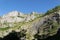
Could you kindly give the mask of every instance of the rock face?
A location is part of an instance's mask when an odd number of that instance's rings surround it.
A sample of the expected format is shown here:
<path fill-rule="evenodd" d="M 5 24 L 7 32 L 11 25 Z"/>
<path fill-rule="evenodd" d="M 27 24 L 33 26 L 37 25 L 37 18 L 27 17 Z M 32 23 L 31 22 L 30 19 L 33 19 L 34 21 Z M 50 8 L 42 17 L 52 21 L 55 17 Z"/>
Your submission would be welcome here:
<path fill-rule="evenodd" d="M 11 12 L 10 12 L 7 14 L 1 17 L 0 18 L 0 30 L 1 34 L 0 32 L 0 37 L 3 37 L 7 35 L 11 32 L 14 31 L 18 32 L 22 30 L 23 29 L 28 29 L 28 26 L 30 26 L 33 24 L 30 25 L 30 23 L 32 23 L 34 19 L 38 17 L 40 14 L 32 14 L 34 13 L 30 14 L 22 14 L 21 12 L 13 11 Z M 27 24 L 28 24 L 28 25 L 27 26 Z"/>
<path fill-rule="evenodd" d="M 1 22 L 5 22 L 3 21 L 9 22 L 16 22 L 14 21 L 20 22 L 24 20 L 24 19 L 20 17 L 19 19 L 19 16 L 24 16 L 24 15 L 16 11 L 13 11 L 3 16 Z M 11 20 L 12 20 L 13 21 L 11 21 Z"/>
<path fill-rule="evenodd" d="M 14 31 L 19 33 L 16 33 L 16 35 L 19 34 L 18 36 L 20 39 L 21 40 L 34 40 L 43 39 L 48 37 L 51 36 L 55 35 L 60 27 L 60 11 L 59 10 L 56 12 L 54 12 L 48 15 L 43 16 L 42 14 L 38 14 L 34 12 L 33 12 L 30 14 L 23 14 L 20 12 L 14 11 L 7 14 L 1 17 L 0 18 L 0 37 L 4 38 L 5 36 L 10 35 L 8 34 Z M 38 38 L 39 39 L 37 39 L 37 38 Z"/>

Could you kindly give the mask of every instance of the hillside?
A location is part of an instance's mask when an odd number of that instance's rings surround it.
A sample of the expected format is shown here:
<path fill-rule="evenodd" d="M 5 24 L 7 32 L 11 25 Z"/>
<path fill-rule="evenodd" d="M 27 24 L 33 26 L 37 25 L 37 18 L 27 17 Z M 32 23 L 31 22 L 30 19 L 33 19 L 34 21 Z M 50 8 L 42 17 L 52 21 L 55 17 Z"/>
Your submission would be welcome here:
<path fill-rule="evenodd" d="M 19 37 L 20 39 L 21 40 L 37 40 L 38 38 L 41 39 L 47 38 L 47 37 L 55 35 L 60 27 L 60 6 L 56 6 L 56 7 L 50 10 L 49 10 L 44 14 L 40 14 L 36 12 L 32 12 L 31 14 L 26 14 L 16 11 L 9 12 L 9 13 L 0 17 L 0 37 L 3 38 L 8 35 L 10 34 L 8 33 L 14 32 L 12 31 L 19 32 L 18 38 Z M 20 35 L 21 36 L 19 36 L 19 35 Z"/>

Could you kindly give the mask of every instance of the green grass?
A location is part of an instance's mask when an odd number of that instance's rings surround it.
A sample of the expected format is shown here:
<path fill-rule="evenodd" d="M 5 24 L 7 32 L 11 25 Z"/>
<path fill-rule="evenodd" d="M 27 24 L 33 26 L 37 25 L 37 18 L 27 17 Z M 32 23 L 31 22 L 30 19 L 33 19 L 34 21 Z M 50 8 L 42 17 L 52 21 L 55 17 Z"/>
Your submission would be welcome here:
<path fill-rule="evenodd" d="M 8 27 L 4 28 L 0 28 L 0 31 L 4 31 L 9 29 L 11 27 Z"/>

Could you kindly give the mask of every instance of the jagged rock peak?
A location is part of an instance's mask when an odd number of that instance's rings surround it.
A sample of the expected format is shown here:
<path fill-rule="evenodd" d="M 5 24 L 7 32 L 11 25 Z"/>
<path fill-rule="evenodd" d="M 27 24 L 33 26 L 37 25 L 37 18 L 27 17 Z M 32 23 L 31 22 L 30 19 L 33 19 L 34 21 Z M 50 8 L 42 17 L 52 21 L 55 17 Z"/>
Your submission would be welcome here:
<path fill-rule="evenodd" d="M 12 17 L 21 16 L 25 15 L 21 12 L 16 11 L 12 11 L 10 12 L 5 15 L 3 15 L 3 18 L 8 17 L 14 16 Z"/>
<path fill-rule="evenodd" d="M 17 11 L 13 11 L 11 12 L 10 12 L 6 15 L 11 16 L 16 16 L 21 14 Z"/>

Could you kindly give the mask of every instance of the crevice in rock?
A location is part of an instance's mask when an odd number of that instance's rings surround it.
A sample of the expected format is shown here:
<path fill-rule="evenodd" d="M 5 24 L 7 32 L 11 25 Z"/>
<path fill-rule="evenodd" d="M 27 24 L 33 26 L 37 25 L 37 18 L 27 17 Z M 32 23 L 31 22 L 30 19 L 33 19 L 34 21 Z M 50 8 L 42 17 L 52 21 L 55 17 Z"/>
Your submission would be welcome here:
<path fill-rule="evenodd" d="M 20 33 L 21 32 L 17 32 L 13 31 L 11 33 L 3 38 L 0 38 L 0 40 L 21 40 L 21 36 L 22 37 Z M 60 40 L 60 29 L 59 29 L 56 35 L 50 36 L 45 39 L 40 39 L 39 37 L 41 36 L 38 36 L 37 40 Z M 24 38 L 26 35 L 23 35 Z M 22 39 L 25 40 L 27 39 Z M 34 38 L 33 40 L 35 40 Z M 23 33 L 22 32 L 22 34 L 23 34 Z"/>
<path fill-rule="evenodd" d="M 1 40 L 19 40 L 18 35 L 17 37 L 17 32 L 12 32 L 8 35 L 6 36 Z"/>
<path fill-rule="evenodd" d="M 40 38 L 42 36 L 36 35 L 38 36 L 37 39 L 38 40 L 60 40 L 60 28 L 57 33 L 58 34 L 56 34 L 52 36 L 50 36 L 44 39 L 40 39 Z M 34 38 L 34 40 L 35 40 L 35 39 Z"/>
<path fill-rule="evenodd" d="M 59 29 L 56 35 L 51 36 L 43 40 L 60 40 L 60 29 Z"/>

